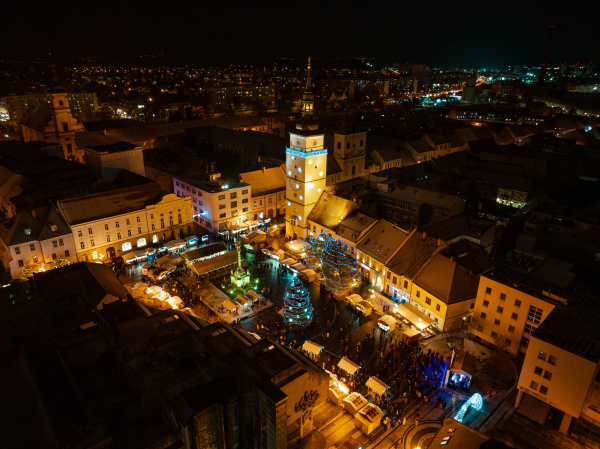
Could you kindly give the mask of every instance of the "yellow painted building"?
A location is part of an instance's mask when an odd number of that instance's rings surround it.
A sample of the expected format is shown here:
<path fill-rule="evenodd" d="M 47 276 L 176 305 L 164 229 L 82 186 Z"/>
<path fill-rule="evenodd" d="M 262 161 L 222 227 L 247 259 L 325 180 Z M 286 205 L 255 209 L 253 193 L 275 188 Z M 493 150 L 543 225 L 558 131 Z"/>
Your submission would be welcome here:
<path fill-rule="evenodd" d="M 462 329 L 469 320 L 474 307 L 479 281 L 479 277 L 471 273 L 452 259 L 437 253 L 432 258 L 419 273 L 415 278 L 412 284 L 411 295 L 411 303 L 428 316 L 435 320 L 440 330 L 447 332 Z"/>
<path fill-rule="evenodd" d="M 72 231 L 77 253 L 77 259 L 81 261 L 93 261 L 122 255 L 132 250 L 143 249 L 150 245 L 157 246 L 162 243 L 192 234 L 191 198 L 178 196 L 163 189 L 156 182 L 92 195 L 58 201 L 58 209 Z"/>

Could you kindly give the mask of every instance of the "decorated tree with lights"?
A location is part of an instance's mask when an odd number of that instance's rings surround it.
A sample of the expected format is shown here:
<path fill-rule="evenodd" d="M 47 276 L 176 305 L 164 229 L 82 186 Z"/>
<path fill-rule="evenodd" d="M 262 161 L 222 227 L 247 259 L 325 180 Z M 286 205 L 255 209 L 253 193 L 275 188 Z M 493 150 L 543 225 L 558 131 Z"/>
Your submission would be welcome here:
<path fill-rule="evenodd" d="M 313 307 L 310 301 L 310 296 L 308 291 L 301 280 L 298 277 L 294 276 L 284 295 L 284 314 L 285 322 L 288 324 L 296 325 L 304 327 L 309 325 L 312 321 L 313 317 Z"/>
<path fill-rule="evenodd" d="M 325 285 L 337 298 L 349 292 L 358 285 L 360 278 L 357 259 L 354 254 L 354 249 L 351 248 L 340 239 L 331 238 L 323 250 L 321 260 L 322 272 Z"/>
<path fill-rule="evenodd" d="M 321 268 L 321 261 L 322 253 L 324 248 L 331 239 L 331 235 L 327 232 L 323 231 L 315 238 L 310 238 L 305 247 L 305 256 L 306 266 L 309 268 Z"/>

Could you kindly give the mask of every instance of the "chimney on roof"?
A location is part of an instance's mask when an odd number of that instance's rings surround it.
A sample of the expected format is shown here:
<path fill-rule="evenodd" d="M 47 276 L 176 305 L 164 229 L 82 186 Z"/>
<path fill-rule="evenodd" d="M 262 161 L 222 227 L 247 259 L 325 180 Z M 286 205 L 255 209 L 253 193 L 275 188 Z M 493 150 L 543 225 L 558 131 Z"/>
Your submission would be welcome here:
<path fill-rule="evenodd" d="M 257 161 L 258 162 L 262 161 L 261 160 L 260 156 L 258 156 Z"/>
<path fill-rule="evenodd" d="M 263 175 L 265 172 L 265 166 L 262 166 Z"/>
<path fill-rule="evenodd" d="M 423 232 L 422 234 L 422 238 L 424 241 L 427 237 L 427 232 Z"/>
<path fill-rule="evenodd" d="M 438 238 L 437 243 L 437 247 L 441 247 L 443 244 L 443 242 L 441 238 Z"/>
<path fill-rule="evenodd" d="M 454 262 L 454 256 L 451 256 L 450 259 L 451 262 Z"/>
<path fill-rule="evenodd" d="M 32 209 L 31 212 L 32 217 L 35 218 L 36 218 L 36 213 L 35 209 Z"/>

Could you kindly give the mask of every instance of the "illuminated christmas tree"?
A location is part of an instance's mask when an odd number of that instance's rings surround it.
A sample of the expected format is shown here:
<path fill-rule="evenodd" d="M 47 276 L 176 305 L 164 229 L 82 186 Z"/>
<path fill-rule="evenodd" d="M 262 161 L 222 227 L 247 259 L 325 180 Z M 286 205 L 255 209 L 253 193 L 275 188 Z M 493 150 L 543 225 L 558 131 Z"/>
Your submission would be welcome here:
<path fill-rule="evenodd" d="M 321 267 L 321 259 L 323 250 L 326 245 L 331 239 L 331 235 L 327 232 L 323 231 L 319 235 L 318 237 L 310 239 L 305 246 L 305 255 L 306 267 L 316 269 Z"/>
<path fill-rule="evenodd" d="M 284 312 L 285 322 L 288 324 L 293 324 L 304 327 L 309 325 L 312 321 L 313 317 L 313 307 L 310 301 L 310 296 L 308 291 L 302 282 L 298 277 L 294 276 L 284 295 Z"/>
<path fill-rule="evenodd" d="M 325 286 L 337 297 L 348 293 L 359 284 L 360 277 L 357 260 L 354 254 L 354 249 L 350 247 L 341 240 L 332 238 L 327 244 L 323 250 L 321 259 L 322 271 Z"/>

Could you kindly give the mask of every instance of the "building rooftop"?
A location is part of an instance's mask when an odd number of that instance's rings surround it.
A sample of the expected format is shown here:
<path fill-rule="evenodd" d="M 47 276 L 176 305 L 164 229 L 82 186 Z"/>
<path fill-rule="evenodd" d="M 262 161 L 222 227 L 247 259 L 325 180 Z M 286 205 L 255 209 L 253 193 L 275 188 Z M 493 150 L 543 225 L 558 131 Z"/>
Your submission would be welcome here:
<path fill-rule="evenodd" d="M 202 258 L 210 256 L 217 253 L 227 251 L 226 243 L 220 242 L 215 243 L 211 244 L 200 247 L 181 253 L 181 256 L 185 259 L 189 261 L 193 261 Z"/>
<path fill-rule="evenodd" d="M 449 244 L 448 248 L 441 251 L 441 254 L 447 257 L 452 257 L 462 266 L 475 274 L 481 274 L 491 269 L 496 266 L 494 259 L 487 253 L 484 247 L 470 240 L 464 239 Z"/>
<path fill-rule="evenodd" d="M 391 272 L 405 277 L 412 280 L 417 274 L 436 252 L 446 247 L 446 244 L 426 235 L 416 229 L 411 232 L 398 251 L 390 260 L 387 264 Z"/>
<path fill-rule="evenodd" d="M 476 297 L 479 284 L 479 277 L 470 273 L 455 261 L 438 253 L 434 255 L 414 279 L 414 283 L 420 287 L 426 290 L 447 304 L 451 304 Z"/>
<path fill-rule="evenodd" d="M 598 325 L 600 318 L 600 311 L 591 309 L 587 307 L 568 306 L 570 307 L 557 306 L 539 326 L 531 336 L 538 339 L 595 363 L 600 362 L 600 328 Z"/>
<path fill-rule="evenodd" d="M 14 216 L 0 224 L 0 236 L 7 246 L 11 246 L 34 241 L 43 241 L 52 238 L 58 238 L 65 235 L 71 234 L 71 231 L 62 218 L 56 211 L 52 205 L 39 208 L 35 208 L 29 211 L 23 211 L 18 213 Z"/>
<path fill-rule="evenodd" d="M 417 187 L 409 186 L 403 184 L 395 183 L 389 192 L 378 192 L 378 195 L 384 195 L 419 204 L 426 204 L 444 209 L 451 209 L 459 202 L 464 201 L 458 196 Z"/>
<path fill-rule="evenodd" d="M 86 150 L 87 150 L 102 154 L 114 153 L 130 151 L 140 147 L 138 146 L 127 142 L 121 141 L 117 141 L 119 142 L 98 145 L 94 145 L 86 146 Z"/>
<path fill-rule="evenodd" d="M 213 181 L 210 181 L 209 176 L 206 172 L 197 172 L 189 173 L 179 176 L 174 176 L 175 179 L 209 193 L 223 192 L 250 186 L 250 185 L 232 178 L 219 177 Z"/>
<path fill-rule="evenodd" d="M 358 209 L 358 205 L 354 202 L 326 192 L 324 191 L 308 216 L 308 220 L 315 222 L 327 228 L 335 231 L 340 223 L 352 212 Z"/>
<path fill-rule="evenodd" d="M 377 224 L 367 232 L 363 239 L 357 244 L 357 249 L 383 263 L 387 263 L 391 259 L 398 249 L 404 242 L 407 238 L 409 233 L 403 229 L 397 227 L 385 220 L 380 219 Z"/>
<path fill-rule="evenodd" d="M 268 168 L 244 173 L 240 173 L 240 181 L 252 186 L 252 197 L 261 196 L 280 191 L 284 191 L 286 187 L 286 178 L 284 168 L 284 166 L 277 166 L 279 167 Z"/>
<path fill-rule="evenodd" d="M 457 215 L 441 221 L 426 225 L 421 226 L 419 230 L 435 238 L 439 238 L 445 241 L 450 241 L 460 237 L 469 237 L 478 240 L 491 228 L 495 228 L 495 223 L 491 221 L 465 215 Z"/>
<path fill-rule="evenodd" d="M 104 218 L 123 214 L 135 211 L 143 211 L 147 205 L 157 204 L 164 196 L 170 193 L 161 188 L 159 184 L 153 182 L 147 184 L 134 186 L 106 192 L 58 201 L 58 206 L 67 222 L 71 226 Z"/>
<path fill-rule="evenodd" d="M 355 243 L 358 241 L 362 233 L 377 222 L 377 219 L 371 217 L 357 211 L 353 211 L 344 219 L 342 221 L 337 231 L 337 235 Z"/>

